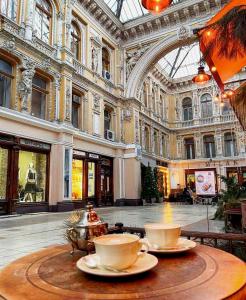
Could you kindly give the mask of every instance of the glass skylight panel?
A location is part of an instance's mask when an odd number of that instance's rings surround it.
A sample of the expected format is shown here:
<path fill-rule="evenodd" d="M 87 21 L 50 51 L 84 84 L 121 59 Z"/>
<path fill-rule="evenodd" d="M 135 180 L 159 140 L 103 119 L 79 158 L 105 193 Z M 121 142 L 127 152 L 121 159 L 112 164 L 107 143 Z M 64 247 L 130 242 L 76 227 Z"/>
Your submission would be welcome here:
<path fill-rule="evenodd" d="M 170 77 L 178 79 L 179 78 L 195 75 L 197 72 L 198 67 L 200 59 L 200 52 L 198 43 L 196 43 L 191 45 L 182 47 L 181 50 L 178 48 L 169 53 L 158 62 L 158 63 L 161 68 L 165 73 L 167 75 Z M 207 66 L 205 66 L 205 70 L 209 70 Z"/>
<path fill-rule="evenodd" d="M 141 0 L 123 0 L 123 3 L 120 15 L 120 21 L 123 23 L 127 22 L 127 21 L 135 19 L 145 15 L 149 13 L 146 9 L 145 10 L 141 4 Z M 113 12 L 116 16 L 117 14 L 117 8 L 118 0 L 104 0 L 105 2 Z"/>

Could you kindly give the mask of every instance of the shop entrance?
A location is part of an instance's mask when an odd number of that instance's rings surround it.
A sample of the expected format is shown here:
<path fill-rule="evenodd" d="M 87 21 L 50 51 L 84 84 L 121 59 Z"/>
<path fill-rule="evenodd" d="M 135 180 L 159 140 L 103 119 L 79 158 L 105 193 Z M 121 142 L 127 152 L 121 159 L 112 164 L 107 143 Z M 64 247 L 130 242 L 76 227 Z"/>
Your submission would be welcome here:
<path fill-rule="evenodd" d="M 9 213 L 8 206 L 8 202 L 7 186 L 9 170 L 8 170 L 9 150 L 0 146 L 0 214 L 5 214 Z"/>
<path fill-rule="evenodd" d="M 102 159 L 101 164 L 101 199 L 102 205 L 106 206 L 109 205 L 113 205 L 113 175 L 112 164 L 112 160 L 106 159 Z"/>
<path fill-rule="evenodd" d="M 88 153 L 80 151 L 74 150 L 73 160 L 72 167 L 72 200 L 77 202 L 78 205 L 80 200 L 87 203 L 91 202 L 98 206 L 102 206 L 113 205 L 113 160 L 110 158 L 103 157 L 96 154 Z"/>

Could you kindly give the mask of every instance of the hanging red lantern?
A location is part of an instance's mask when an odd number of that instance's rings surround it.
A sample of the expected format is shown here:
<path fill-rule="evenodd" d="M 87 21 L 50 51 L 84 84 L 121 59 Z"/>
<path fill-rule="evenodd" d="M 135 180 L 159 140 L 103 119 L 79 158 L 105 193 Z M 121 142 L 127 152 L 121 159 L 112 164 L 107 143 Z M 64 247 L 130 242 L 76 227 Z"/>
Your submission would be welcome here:
<path fill-rule="evenodd" d="M 171 4 L 173 0 L 142 0 L 142 4 L 145 9 L 146 9 L 151 13 L 156 14 L 160 13 L 165 9 Z"/>
<path fill-rule="evenodd" d="M 211 75 L 207 74 L 204 69 L 204 66 L 199 66 L 198 69 L 198 74 L 194 77 L 193 77 L 192 81 L 197 84 L 201 85 L 205 83 L 211 79 Z"/>

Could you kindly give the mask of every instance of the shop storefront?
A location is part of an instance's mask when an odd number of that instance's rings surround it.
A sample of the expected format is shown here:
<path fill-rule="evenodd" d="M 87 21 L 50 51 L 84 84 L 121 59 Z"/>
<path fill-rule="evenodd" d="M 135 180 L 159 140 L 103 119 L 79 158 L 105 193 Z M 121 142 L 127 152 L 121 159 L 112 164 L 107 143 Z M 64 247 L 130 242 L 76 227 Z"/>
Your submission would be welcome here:
<path fill-rule="evenodd" d="M 72 201 L 81 201 L 83 204 L 89 201 L 94 203 L 96 206 L 100 206 L 113 205 L 113 159 L 111 158 L 102 156 L 97 154 L 75 150 L 73 151 L 72 168 Z"/>
<path fill-rule="evenodd" d="M 244 166 L 240 166 L 242 167 L 227 167 L 226 169 L 227 177 L 235 177 L 235 180 L 241 185 L 246 186 L 246 167 Z"/>
<path fill-rule="evenodd" d="M 197 189 L 196 176 L 200 179 L 199 182 L 202 187 L 204 194 L 209 194 L 210 189 L 211 191 L 211 195 L 218 192 L 217 175 L 216 168 L 206 168 L 202 169 L 186 169 L 185 172 L 185 186 L 188 187 L 188 186 L 195 192 L 199 192 L 195 190 Z M 211 178 L 209 177 L 213 178 L 212 182 L 208 182 L 208 178 Z M 208 176 L 205 174 L 208 173 Z"/>
<path fill-rule="evenodd" d="M 4 214 L 43 211 L 48 211 L 49 183 L 49 161 L 51 146 L 48 144 L 22 138 L 5 135 L 0 135 L 0 213 Z"/>
<path fill-rule="evenodd" d="M 159 192 L 163 193 L 165 199 L 168 199 L 170 194 L 170 183 L 169 174 L 168 165 L 166 162 L 162 162 L 158 161 L 156 163 L 158 171 L 161 176 L 161 178 L 158 178 L 158 182 Z"/>

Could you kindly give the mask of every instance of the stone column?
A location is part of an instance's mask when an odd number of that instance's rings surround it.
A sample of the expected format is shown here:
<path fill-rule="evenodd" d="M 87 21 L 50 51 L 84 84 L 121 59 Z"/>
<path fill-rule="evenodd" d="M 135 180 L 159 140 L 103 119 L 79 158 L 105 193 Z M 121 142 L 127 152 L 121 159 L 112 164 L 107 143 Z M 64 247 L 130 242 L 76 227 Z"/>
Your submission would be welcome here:
<path fill-rule="evenodd" d="M 141 124 L 142 128 L 141 132 L 142 136 L 142 149 L 145 149 L 146 151 L 146 147 L 145 134 L 145 124 L 143 120 L 142 122 L 142 126 Z"/>
<path fill-rule="evenodd" d="M 57 58 L 60 59 L 61 59 L 61 55 L 62 41 L 63 22 L 64 14 L 63 16 L 62 12 L 59 12 L 57 15 Z"/>
<path fill-rule="evenodd" d="M 183 157 L 183 138 L 181 136 L 177 136 L 177 159 L 182 159 Z"/>
<path fill-rule="evenodd" d="M 237 144 L 236 142 L 237 146 L 237 149 L 240 156 L 245 156 L 245 132 L 241 131 L 239 132 L 237 132 L 236 136 Z"/>
<path fill-rule="evenodd" d="M 154 133 L 154 129 L 151 125 L 150 130 L 150 151 L 153 155 L 155 151 L 153 150 L 155 150 L 155 146 Z"/>
<path fill-rule="evenodd" d="M 120 153 L 118 153 L 116 158 L 114 158 L 113 165 L 113 172 L 114 176 L 113 177 L 114 195 L 114 202 L 118 202 L 120 199 L 124 199 L 125 197 L 125 181 L 124 164 L 124 160 L 121 156 Z M 116 151 L 119 152 L 119 151 L 120 150 Z"/>
<path fill-rule="evenodd" d="M 193 91 L 193 113 L 194 125 L 198 125 L 199 124 L 200 114 L 200 103 L 197 91 Z"/>
<path fill-rule="evenodd" d="M 201 158 L 202 156 L 202 138 L 200 133 L 195 133 L 194 137 L 195 149 L 195 157 L 197 158 Z"/>
<path fill-rule="evenodd" d="M 223 138 L 222 133 L 220 129 L 219 129 L 215 131 L 215 139 L 216 153 L 216 157 L 222 157 L 223 155 Z"/>
<path fill-rule="evenodd" d="M 35 1 L 33 0 L 27 0 L 26 7 L 26 12 L 25 29 L 25 39 L 31 41 L 32 39 L 33 27 L 35 15 Z"/>
<path fill-rule="evenodd" d="M 54 109 L 54 121 L 58 121 L 60 118 L 60 96 L 61 80 L 61 76 L 58 74 L 57 74 L 54 81 L 55 98 Z"/>

